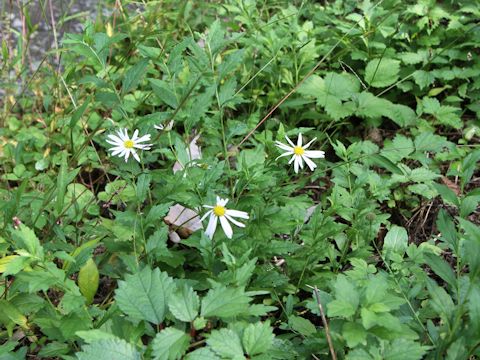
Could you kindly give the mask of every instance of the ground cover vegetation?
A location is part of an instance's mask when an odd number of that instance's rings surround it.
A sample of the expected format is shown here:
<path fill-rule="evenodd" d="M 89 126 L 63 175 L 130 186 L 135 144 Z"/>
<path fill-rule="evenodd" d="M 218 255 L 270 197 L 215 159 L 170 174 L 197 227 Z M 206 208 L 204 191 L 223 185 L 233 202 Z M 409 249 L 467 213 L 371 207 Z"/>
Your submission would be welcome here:
<path fill-rule="evenodd" d="M 27 46 L 36 29 L 29 22 L 29 2 L 20 3 L 25 29 L 2 39 L 0 137 L 1 182 L 0 199 L 0 359 L 339 359 L 472 359 L 480 355 L 480 234 L 479 205 L 480 23 L 480 3 L 475 1 L 352 1 L 279 1 L 275 0 L 165 1 L 115 1 L 102 3 L 96 20 L 84 20 L 83 33 L 61 33 L 62 26 L 73 18 L 68 13 L 57 23 L 50 22 L 48 1 L 41 1 L 46 21 L 52 26 L 56 44 L 32 70 Z"/>

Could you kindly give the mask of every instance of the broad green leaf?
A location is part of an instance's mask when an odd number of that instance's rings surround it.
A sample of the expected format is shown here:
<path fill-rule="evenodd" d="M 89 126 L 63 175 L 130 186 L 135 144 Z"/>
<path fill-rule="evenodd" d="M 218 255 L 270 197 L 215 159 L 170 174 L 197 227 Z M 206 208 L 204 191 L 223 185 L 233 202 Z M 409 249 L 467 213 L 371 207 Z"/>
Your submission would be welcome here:
<path fill-rule="evenodd" d="M 0 298 L 0 323 L 7 325 L 9 321 L 21 326 L 23 328 L 27 328 L 27 320 L 26 316 L 21 313 L 19 309 L 6 300 Z"/>
<path fill-rule="evenodd" d="M 476 333 L 480 333 L 480 288 L 478 284 L 474 284 L 471 291 L 467 301 L 468 309 L 468 313 L 471 324 L 475 330 Z"/>
<path fill-rule="evenodd" d="M 455 193 L 455 192 L 445 185 L 436 183 L 431 184 L 442 198 L 442 200 L 446 201 L 446 202 L 456 206 L 458 207 L 459 206 L 459 202 L 458 198 Z"/>
<path fill-rule="evenodd" d="M 169 308 L 171 313 L 178 319 L 185 322 L 191 322 L 197 317 L 199 308 L 199 298 L 198 296 L 191 287 L 185 284 L 182 288 L 177 290 L 171 297 L 169 304 Z"/>
<path fill-rule="evenodd" d="M 455 309 L 453 301 L 451 297 L 445 290 L 445 289 L 437 285 L 435 281 L 431 279 L 428 279 L 427 284 L 427 288 L 431 298 L 429 302 L 434 310 L 441 316 L 443 320 L 448 322 L 451 315 Z"/>
<path fill-rule="evenodd" d="M 255 324 L 249 324 L 245 329 L 243 335 L 242 342 L 246 353 L 250 356 L 268 352 L 272 345 L 274 337 L 273 330 L 268 322 L 258 322 Z"/>
<path fill-rule="evenodd" d="M 309 336 L 315 334 L 317 331 L 316 327 L 307 319 L 297 316 L 292 315 L 290 316 L 289 317 L 288 322 L 290 326 L 294 331 L 298 332 L 304 336 Z"/>
<path fill-rule="evenodd" d="M 226 318 L 248 313 L 248 305 L 250 301 L 249 297 L 245 295 L 244 290 L 240 288 L 227 288 L 223 286 L 220 286 L 209 290 L 206 296 L 202 299 L 201 314 L 204 317 L 222 317 Z"/>
<path fill-rule="evenodd" d="M 175 109 L 177 108 L 179 104 L 176 96 L 171 90 L 169 85 L 165 81 L 157 79 L 149 78 L 148 81 L 149 81 L 156 96 L 166 104 Z"/>
<path fill-rule="evenodd" d="M 91 343 L 102 340 L 106 340 L 111 339 L 115 340 L 116 336 L 110 333 L 97 329 L 91 329 L 93 330 L 88 330 L 78 331 L 74 334 L 81 338 L 87 343 Z"/>
<path fill-rule="evenodd" d="M 384 356 L 384 360 L 420 360 L 429 348 L 418 343 L 410 340 L 402 339 L 397 339 L 385 347 Z"/>
<path fill-rule="evenodd" d="M 397 163 L 411 154 L 415 150 L 414 147 L 413 142 L 411 139 L 399 134 L 398 133 L 392 141 L 385 141 L 384 147 L 381 151 L 381 155 L 387 158 L 394 163 Z"/>
<path fill-rule="evenodd" d="M 385 87 L 394 84 L 397 80 L 399 76 L 400 66 L 400 62 L 397 60 L 385 58 L 371 60 L 367 65 L 365 71 L 365 81 L 369 84 L 374 87 Z"/>
<path fill-rule="evenodd" d="M 124 79 L 122 83 L 122 91 L 121 89 L 122 94 L 125 94 L 134 89 L 135 89 L 138 84 L 142 79 L 146 72 L 149 60 L 144 58 L 139 61 L 134 65 L 130 68 L 128 70 L 125 74 Z"/>
<path fill-rule="evenodd" d="M 361 343 L 365 345 L 366 341 L 367 333 L 361 324 L 356 323 L 352 322 L 345 322 L 342 329 L 342 334 L 345 339 L 347 343 L 348 347 L 353 348 L 357 346 L 357 345 Z"/>
<path fill-rule="evenodd" d="M 358 95 L 357 100 L 358 105 L 356 110 L 356 114 L 361 117 L 366 118 L 380 118 L 381 116 L 385 116 L 385 112 L 391 107 L 392 103 L 386 99 L 380 98 L 376 96 L 371 93 L 364 91 Z"/>
<path fill-rule="evenodd" d="M 91 257 L 81 269 L 80 269 L 78 277 L 78 283 L 80 290 L 82 294 L 86 299 L 87 305 L 91 303 L 97 291 L 99 283 L 99 273 L 96 264 Z"/>
<path fill-rule="evenodd" d="M 142 358 L 139 352 L 135 348 L 134 346 L 121 339 L 108 339 L 96 341 L 90 344 L 84 345 L 81 352 L 75 353 L 78 360 L 97 360 L 101 359 L 118 360 L 141 360 Z"/>
<path fill-rule="evenodd" d="M 168 300 L 175 287 L 173 280 L 166 273 L 162 272 L 157 268 L 153 270 L 147 266 L 141 271 L 135 274 L 127 275 L 124 281 L 119 281 L 118 289 L 116 291 L 116 298 L 118 305 L 123 312 L 135 319 L 148 321 L 159 325 L 164 319 L 167 312 Z"/>
<path fill-rule="evenodd" d="M 214 352 L 218 355 L 224 358 L 231 359 L 245 359 L 241 341 L 237 333 L 230 329 L 223 328 L 219 330 L 213 330 L 207 340 L 207 343 Z"/>
<path fill-rule="evenodd" d="M 436 274 L 442 278 L 446 283 L 450 285 L 450 289 L 456 289 L 457 280 L 455 274 L 452 269 L 450 265 L 438 255 L 426 253 L 424 256 L 426 262 L 430 267 L 433 271 Z"/>
<path fill-rule="evenodd" d="M 155 360 L 174 360 L 182 358 L 185 352 L 188 348 L 190 341 L 190 336 L 182 331 L 172 327 L 169 327 L 164 329 L 158 333 L 153 341 L 152 346 L 152 354 Z"/>
<path fill-rule="evenodd" d="M 187 354 L 185 358 L 187 360 L 220 360 L 220 356 L 219 358 L 211 349 L 207 347 L 203 347 L 196 350 Z"/>
<path fill-rule="evenodd" d="M 384 242 L 383 248 L 385 255 L 391 252 L 396 253 L 402 255 L 404 254 L 408 246 L 408 235 L 406 229 L 402 227 L 396 226 L 398 225 L 393 225 L 385 237 Z"/>
<path fill-rule="evenodd" d="M 17 248 L 20 249 L 26 250 L 30 256 L 35 257 L 39 259 L 43 259 L 44 252 L 39 240 L 35 234 L 34 231 L 29 228 L 23 224 L 20 224 L 18 229 L 12 229 L 11 232 L 12 237 L 15 242 Z"/>
<path fill-rule="evenodd" d="M 387 158 L 379 154 L 373 154 L 368 157 L 368 160 L 374 165 L 382 167 L 387 170 L 388 170 L 394 174 L 403 175 L 403 173 L 401 169 L 391 161 Z"/>
<path fill-rule="evenodd" d="M 0 258 L 0 274 L 4 273 L 4 275 L 14 275 L 21 271 L 28 262 L 29 258 L 24 256 L 14 255 L 10 255 L 2 258 Z"/>

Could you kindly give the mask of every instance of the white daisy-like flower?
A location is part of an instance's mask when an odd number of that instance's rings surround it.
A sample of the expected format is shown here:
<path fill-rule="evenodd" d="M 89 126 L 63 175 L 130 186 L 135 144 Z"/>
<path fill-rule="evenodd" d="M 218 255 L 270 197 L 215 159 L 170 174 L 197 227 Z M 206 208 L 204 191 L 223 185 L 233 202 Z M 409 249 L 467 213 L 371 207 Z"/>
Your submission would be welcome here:
<path fill-rule="evenodd" d="M 126 128 L 117 130 L 117 135 L 110 134 L 106 141 L 110 144 L 115 146 L 109 149 L 109 151 L 112 151 L 112 156 L 124 157 L 126 163 L 131 153 L 135 159 L 140 163 L 140 158 L 136 150 L 136 149 L 143 150 L 149 150 L 152 144 L 140 144 L 146 141 L 150 141 L 152 135 L 148 134 L 140 137 L 138 137 L 139 130 L 135 130 L 131 139 L 128 134 L 127 130 Z"/>
<path fill-rule="evenodd" d="M 286 152 L 276 158 L 293 155 L 288 163 L 289 164 L 294 163 L 294 172 L 298 174 L 299 168 L 303 169 L 303 160 L 307 165 L 312 172 L 317 166 L 310 158 L 325 158 L 325 152 L 317 150 L 307 150 L 310 145 L 317 139 L 315 138 L 306 144 L 302 146 L 302 135 L 300 132 L 296 146 L 286 135 L 285 137 L 288 142 L 291 146 L 282 143 L 277 140 L 275 145 Z"/>
<path fill-rule="evenodd" d="M 205 205 L 203 207 L 210 209 L 201 219 L 202 222 L 207 216 L 210 216 L 208 225 L 206 229 L 205 234 L 211 239 L 212 239 L 216 229 L 219 219 L 223 230 L 228 239 L 232 239 L 233 231 L 229 221 L 235 225 L 239 227 L 245 227 L 245 224 L 241 223 L 233 218 L 235 217 L 245 219 L 249 219 L 248 213 L 241 211 L 229 209 L 225 207 L 228 202 L 228 199 L 222 199 L 217 196 L 215 206 Z"/>

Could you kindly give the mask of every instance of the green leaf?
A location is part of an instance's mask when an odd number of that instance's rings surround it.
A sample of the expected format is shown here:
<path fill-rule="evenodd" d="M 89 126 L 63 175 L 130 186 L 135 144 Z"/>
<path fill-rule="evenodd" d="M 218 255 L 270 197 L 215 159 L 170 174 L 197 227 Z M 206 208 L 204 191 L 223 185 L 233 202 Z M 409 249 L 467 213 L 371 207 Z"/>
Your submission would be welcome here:
<path fill-rule="evenodd" d="M 394 163 L 398 163 L 409 155 L 414 152 L 414 145 L 411 139 L 399 134 L 398 133 L 392 141 L 385 141 L 384 147 L 381 151 L 381 155 L 387 158 Z"/>
<path fill-rule="evenodd" d="M 291 328 L 295 331 L 305 336 L 309 336 L 316 333 L 317 331 L 316 327 L 307 319 L 297 316 L 292 315 L 288 317 L 288 322 Z"/>
<path fill-rule="evenodd" d="M 404 254 L 408 246 L 408 236 L 407 232 L 405 228 L 393 225 L 385 237 L 384 242 L 383 249 L 385 254 L 392 253 L 390 252 L 396 253 L 402 255 Z"/>
<path fill-rule="evenodd" d="M 159 325 L 164 320 L 166 313 L 168 304 L 168 300 L 175 287 L 173 279 L 169 277 L 167 273 L 162 272 L 157 268 L 152 270 L 147 266 L 142 271 L 132 275 L 127 275 L 125 281 L 119 281 L 118 289 L 116 291 L 116 298 L 118 305 L 123 312 L 135 319 L 148 321 Z"/>
<path fill-rule="evenodd" d="M 458 207 L 459 206 L 459 202 L 458 198 L 455 193 L 455 192 L 445 185 L 436 183 L 433 183 L 432 185 L 445 202 L 449 203 Z"/>
<path fill-rule="evenodd" d="M 185 284 L 184 286 L 172 295 L 170 299 L 169 306 L 170 311 L 177 319 L 185 322 L 189 322 L 193 321 L 197 317 L 199 308 L 199 298 L 198 296 L 191 287 Z"/>
<path fill-rule="evenodd" d="M 241 341 L 237 333 L 232 330 L 224 328 L 220 330 L 213 330 L 207 340 L 207 343 L 216 354 L 224 358 L 231 359 L 245 359 Z"/>
<path fill-rule="evenodd" d="M 396 82 L 399 76 L 400 62 L 397 60 L 385 58 L 371 60 L 367 65 L 365 71 L 365 79 L 367 83 L 374 87 L 385 87 L 391 85 Z"/>
<path fill-rule="evenodd" d="M 148 81 L 149 81 L 156 96 L 166 104 L 175 109 L 179 106 L 178 102 L 177 97 L 171 90 L 169 85 L 165 81 L 157 79 L 149 78 Z"/>
<path fill-rule="evenodd" d="M 401 169 L 391 161 L 387 158 L 379 154 L 373 154 L 368 157 L 369 161 L 374 165 L 382 167 L 387 170 L 394 174 L 403 175 L 403 173 Z"/>
<path fill-rule="evenodd" d="M 356 346 L 361 343 L 366 345 L 366 341 L 367 333 L 361 324 L 349 322 L 346 322 L 343 326 L 342 331 L 342 335 L 345 339 L 349 348 L 357 347 Z"/>
<path fill-rule="evenodd" d="M 97 291 L 99 283 L 99 273 L 95 262 L 91 257 L 81 269 L 80 269 L 78 277 L 78 283 L 80 290 L 82 294 L 86 299 L 86 303 L 87 305 L 91 303 Z"/>
<path fill-rule="evenodd" d="M 28 328 L 27 324 L 27 320 L 26 316 L 21 313 L 19 309 L 6 300 L 0 298 L 0 323 L 7 325 L 9 321 L 21 326 L 23 328 Z"/>
<path fill-rule="evenodd" d="M 246 296 L 243 289 L 239 288 L 227 288 L 223 286 L 219 286 L 208 291 L 207 295 L 202 299 L 201 314 L 204 317 L 231 317 L 240 315 L 248 312 L 248 303 L 250 302 L 250 298 Z"/>
<path fill-rule="evenodd" d="M 12 229 L 11 232 L 12 237 L 15 242 L 17 248 L 25 250 L 29 255 L 38 259 L 43 260 L 44 252 L 39 240 L 35 234 L 34 231 L 29 228 L 23 224 L 20 224 L 18 229 Z"/>
<path fill-rule="evenodd" d="M 429 303 L 430 303 L 434 311 L 435 311 L 441 316 L 443 320 L 448 322 L 449 318 L 455 309 L 453 301 L 449 294 L 441 287 L 437 285 L 435 281 L 431 279 L 427 279 L 427 288 L 431 298 Z"/>
<path fill-rule="evenodd" d="M 83 346 L 81 352 L 76 353 L 77 359 L 82 360 L 96 360 L 100 359 L 119 360 L 141 360 L 141 355 L 132 345 L 121 339 L 107 339 L 94 342 Z"/>
<path fill-rule="evenodd" d="M 410 340 L 402 339 L 395 339 L 394 341 L 385 347 L 383 359 L 388 360 L 420 360 L 429 348 L 429 347 L 422 346 L 418 343 Z"/>
<path fill-rule="evenodd" d="M 149 60 L 145 58 L 139 61 L 129 69 L 125 74 L 124 81 L 123 79 L 121 94 L 125 94 L 134 89 L 135 89 L 138 84 L 142 79 L 146 72 Z"/>
<path fill-rule="evenodd" d="M 182 331 L 172 327 L 168 327 L 163 330 L 157 334 L 152 344 L 152 354 L 155 360 L 173 360 L 180 359 L 188 348 L 190 341 L 190 336 Z"/>
<path fill-rule="evenodd" d="M 255 324 L 250 324 L 246 327 L 244 331 L 242 340 L 245 351 L 249 356 L 265 353 L 270 350 L 273 343 L 274 336 L 272 328 L 268 322 L 258 322 Z"/>
<path fill-rule="evenodd" d="M 451 267 L 447 262 L 437 255 L 433 254 L 425 253 L 424 257 L 427 264 L 433 270 L 436 275 L 440 276 L 446 283 L 450 285 L 451 289 L 456 289 L 457 280 L 455 275 Z"/>
<path fill-rule="evenodd" d="M 220 356 L 219 358 L 211 349 L 207 347 L 203 347 L 196 350 L 187 354 L 185 358 L 187 360 L 220 360 Z"/>

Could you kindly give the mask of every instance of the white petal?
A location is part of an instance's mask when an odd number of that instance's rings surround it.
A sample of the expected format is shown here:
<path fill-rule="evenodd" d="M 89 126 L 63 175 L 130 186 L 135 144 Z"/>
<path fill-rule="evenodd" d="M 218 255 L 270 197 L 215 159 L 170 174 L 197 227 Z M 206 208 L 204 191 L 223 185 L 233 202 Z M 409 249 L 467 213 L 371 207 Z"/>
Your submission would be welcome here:
<path fill-rule="evenodd" d="M 216 204 L 219 204 L 221 202 L 221 198 L 218 196 L 216 196 Z"/>
<path fill-rule="evenodd" d="M 151 139 L 151 135 L 149 134 L 147 134 L 143 136 L 137 139 L 136 138 L 136 143 L 140 143 L 145 141 L 149 141 Z"/>
<path fill-rule="evenodd" d="M 288 138 L 289 137 L 285 135 L 285 137 L 288 142 L 292 147 L 293 149 L 295 147 L 294 143 Z"/>
<path fill-rule="evenodd" d="M 307 165 L 310 169 L 311 171 L 315 171 L 314 170 L 317 166 L 314 162 L 307 157 L 306 156 L 302 156 L 303 159 Z"/>
<path fill-rule="evenodd" d="M 305 151 L 303 155 L 310 158 L 324 158 L 325 156 L 325 152 L 323 151 L 309 150 L 311 151 Z"/>
<path fill-rule="evenodd" d="M 220 199 L 220 202 L 217 204 L 223 207 L 225 207 L 229 200 L 230 199 L 225 198 L 227 199 Z"/>
<path fill-rule="evenodd" d="M 296 159 L 297 155 L 294 154 L 290 160 L 289 160 L 288 164 L 290 164 Z"/>
<path fill-rule="evenodd" d="M 139 162 L 140 162 L 140 158 L 136 151 L 133 149 L 131 149 L 131 152 L 134 158 Z"/>
<path fill-rule="evenodd" d="M 297 146 L 300 147 L 302 146 L 302 135 L 303 134 L 299 133 L 297 141 Z"/>
<path fill-rule="evenodd" d="M 115 135 L 111 134 L 107 135 L 107 137 L 111 139 L 110 141 L 112 141 L 116 143 L 120 143 L 123 144 L 123 140 L 119 137 Z M 109 142 L 109 141 L 108 139 L 107 142 Z"/>
<path fill-rule="evenodd" d="M 203 205 L 204 209 L 205 208 L 213 209 L 214 207 L 215 206 L 207 205 Z"/>
<path fill-rule="evenodd" d="M 275 160 L 278 160 L 279 158 L 291 155 L 295 154 L 294 153 L 293 151 L 290 151 L 286 152 L 277 157 Z"/>
<path fill-rule="evenodd" d="M 297 154 L 299 164 L 301 169 L 303 169 L 303 163 L 302 156 L 298 155 Z"/>
<path fill-rule="evenodd" d="M 143 150 L 150 150 L 152 144 L 134 144 L 134 148 L 140 149 Z"/>
<path fill-rule="evenodd" d="M 122 141 L 123 142 L 129 139 L 127 131 L 127 129 L 121 129 L 119 130 L 118 130 L 117 134 L 120 138 Z"/>
<path fill-rule="evenodd" d="M 123 152 L 124 150 L 124 148 L 120 147 L 117 147 L 109 149 L 109 151 L 112 151 L 112 156 L 115 156 Z"/>
<path fill-rule="evenodd" d="M 212 239 L 215 232 L 218 220 L 218 217 L 216 216 L 212 213 L 210 217 L 208 225 L 206 230 L 205 233 L 210 239 Z"/>
<path fill-rule="evenodd" d="M 134 133 L 131 140 L 135 142 L 136 141 L 138 137 L 139 131 L 137 128 L 134 132 Z"/>
<path fill-rule="evenodd" d="M 220 218 L 220 222 L 223 230 L 227 238 L 231 239 L 233 235 L 233 231 L 231 226 L 225 216 L 221 216 Z"/>
<path fill-rule="evenodd" d="M 294 159 L 294 172 L 297 173 L 298 173 L 299 167 L 299 160 L 297 156 L 295 154 Z"/>
<path fill-rule="evenodd" d="M 307 149 L 314 141 L 316 141 L 317 138 L 316 137 L 313 139 L 305 145 L 304 144 L 303 149 Z"/>
<path fill-rule="evenodd" d="M 236 210 L 228 209 L 226 211 L 226 215 L 228 215 L 232 217 L 236 217 L 245 219 L 249 219 L 249 214 L 246 212 Z"/>
<path fill-rule="evenodd" d="M 293 151 L 291 147 L 278 141 L 276 141 L 275 146 L 276 146 L 282 149 L 283 150 L 289 151 Z"/>
<path fill-rule="evenodd" d="M 164 128 L 165 127 L 161 124 L 157 125 L 154 125 L 154 128 L 159 130 L 163 130 Z"/>
<path fill-rule="evenodd" d="M 245 226 L 246 225 L 234 219 L 228 215 L 226 213 L 225 217 L 234 224 L 239 227 L 240 227 L 244 228 Z"/>
<path fill-rule="evenodd" d="M 204 214 L 200 220 L 201 223 L 208 215 L 212 214 L 212 210 L 211 210 L 209 211 L 208 211 Z"/>
<path fill-rule="evenodd" d="M 131 151 L 130 149 L 125 149 L 125 162 L 127 162 Z"/>

